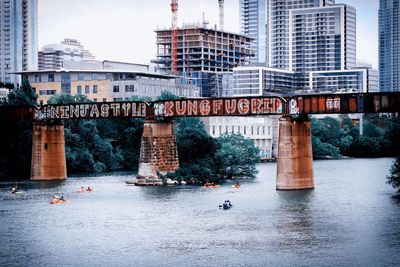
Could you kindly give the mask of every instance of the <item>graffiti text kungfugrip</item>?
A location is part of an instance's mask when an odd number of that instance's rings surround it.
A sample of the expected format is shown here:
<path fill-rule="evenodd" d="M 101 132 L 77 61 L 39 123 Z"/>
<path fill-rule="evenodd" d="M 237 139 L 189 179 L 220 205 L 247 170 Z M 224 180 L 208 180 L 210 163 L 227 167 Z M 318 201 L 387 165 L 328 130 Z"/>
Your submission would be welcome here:
<path fill-rule="evenodd" d="M 282 114 L 283 100 L 275 97 L 260 97 L 258 98 L 237 98 L 215 99 L 190 99 L 166 101 L 159 101 L 154 104 L 154 115 L 157 117 L 168 117 L 191 116 L 230 116 L 255 115 L 278 114 Z"/>

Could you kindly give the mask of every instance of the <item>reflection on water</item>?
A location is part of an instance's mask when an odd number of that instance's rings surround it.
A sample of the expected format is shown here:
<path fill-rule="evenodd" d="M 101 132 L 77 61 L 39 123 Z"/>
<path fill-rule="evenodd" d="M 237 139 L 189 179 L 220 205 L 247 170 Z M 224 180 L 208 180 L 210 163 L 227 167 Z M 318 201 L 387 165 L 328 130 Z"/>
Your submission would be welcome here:
<path fill-rule="evenodd" d="M 232 188 L 232 183 L 228 183 L 219 188 L 211 189 L 196 186 L 146 187 L 127 186 L 124 182 L 133 176 L 117 174 L 99 177 L 72 177 L 65 181 L 45 182 L 26 181 L 19 184 L 23 194 L 15 195 L 10 193 L 13 182 L 0 184 L 0 266 L 219 266 L 392 266 L 400 264 L 400 202 L 392 197 L 394 190 L 384 182 L 390 168 L 391 158 L 314 162 L 316 189 L 303 191 L 275 191 L 276 165 L 272 163 L 260 164 L 258 178 L 253 181 L 241 181 L 241 189 Z M 48 205 L 53 194 L 63 194 L 72 202 L 62 205 Z M 234 206 L 228 210 L 223 210 L 218 207 L 228 198 Z M 81 186 L 97 189 L 92 193 L 76 193 Z"/>
<path fill-rule="evenodd" d="M 59 187 L 63 186 L 66 182 L 66 180 L 57 180 L 53 181 L 39 181 L 32 183 L 36 188 L 41 189 L 50 189 Z"/>

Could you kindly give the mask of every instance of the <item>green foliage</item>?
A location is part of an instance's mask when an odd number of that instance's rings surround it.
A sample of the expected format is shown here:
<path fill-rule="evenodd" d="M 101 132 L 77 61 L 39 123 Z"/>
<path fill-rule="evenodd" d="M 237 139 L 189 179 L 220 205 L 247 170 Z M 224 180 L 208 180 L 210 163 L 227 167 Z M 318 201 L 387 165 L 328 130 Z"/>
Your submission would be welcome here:
<path fill-rule="evenodd" d="M 255 178 L 255 174 L 257 173 L 256 167 L 256 163 L 260 161 L 260 153 L 259 149 L 255 146 L 253 140 L 244 138 L 242 135 L 233 134 L 229 135 L 224 135 L 218 138 L 219 143 L 222 145 L 215 155 L 215 161 L 217 169 L 217 172 L 221 179 L 230 179 L 238 177 L 246 177 Z"/>
<path fill-rule="evenodd" d="M 349 149 L 348 153 L 353 156 L 358 157 L 375 157 L 380 154 L 380 149 L 381 147 L 378 139 L 377 138 L 373 138 L 366 136 L 359 136 L 352 144 Z"/>
<path fill-rule="evenodd" d="M 69 173 L 80 172 L 102 172 L 120 170 L 131 170 L 136 169 L 139 158 L 140 143 L 143 126 L 143 119 L 115 120 L 75 120 L 65 121 L 65 138 L 66 148 L 67 168 Z M 65 103 L 63 104 L 72 103 L 92 102 L 86 96 L 80 95 L 74 96 L 62 94 L 64 95 L 56 95 L 49 99 L 48 103 L 54 104 Z"/>
<path fill-rule="evenodd" d="M 47 103 L 50 104 L 63 104 L 82 103 L 87 103 L 94 102 L 92 101 L 84 95 L 79 95 L 61 94 L 57 94 L 55 95 L 54 95 L 49 99 Z"/>
<path fill-rule="evenodd" d="M 179 96 L 176 95 L 168 91 L 163 90 L 161 93 L 161 95 L 156 99 L 159 100 L 175 100 L 179 99 Z"/>
<path fill-rule="evenodd" d="M 11 91 L 8 95 L 8 103 L 12 105 L 37 105 L 37 97 L 36 93 L 32 89 L 28 80 L 23 80 L 20 88 L 15 89 Z"/>
<path fill-rule="evenodd" d="M 178 154 L 180 159 L 180 163 L 190 163 L 195 161 L 199 159 L 207 158 L 215 153 L 219 147 L 219 143 L 209 135 L 205 129 L 204 123 L 200 119 L 196 118 L 189 118 L 180 118 L 176 126 L 176 134 L 178 150 Z"/>
<path fill-rule="evenodd" d="M 398 194 L 400 194 L 400 157 L 397 157 L 394 163 L 391 168 L 390 173 L 387 177 L 387 183 L 393 186 L 393 188 L 397 189 L 398 190 Z"/>
<path fill-rule="evenodd" d="M 390 154 L 394 156 L 399 156 L 400 154 L 400 117 L 397 117 L 390 119 L 387 124 L 387 130 L 384 135 L 383 139 L 387 142 L 386 149 L 387 147 L 386 151 L 389 151 Z"/>
<path fill-rule="evenodd" d="M 325 143 L 321 142 L 320 138 L 316 137 L 317 136 L 312 136 L 312 137 L 313 157 L 317 159 L 324 158 L 340 158 L 341 156 L 339 149 L 339 148 L 329 143 Z"/>
<path fill-rule="evenodd" d="M 24 179 L 29 178 L 30 174 L 31 153 L 32 141 L 32 122 L 26 121 L 21 121 L 17 122 L 3 124 L 0 136 L 0 177 L 5 178 Z M 23 81 L 21 87 L 11 91 L 8 96 L 8 104 L 13 105 L 37 105 L 37 98 L 28 81 Z"/>
<path fill-rule="evenodd" d="M 176 126 L 176 131 L 179 159 L 180 157 L 180 169 L 173 173 L 167 176 L 179 180 L 193 181 L 202 183 L 207 182 L 215 182 L 228 179 L 243 177 L 254 178 L 257 172 L 255 164 L 259 161 L 259 150 L 254 146 L 254 142 L 239 135 L 225 135 L 215 139 L 208 135 L 204 127 L 204 123 L 199 118 L 180 118 Z"/>
<path fill-rule="evenodd" d="M 400 122 L 399 118 L 389 118 L 385 116 L 373 115 L 366 115 L 364 118 L 363 128 L 364 132 L 363 136 L 359 136 L 359 129 L 347 115 L 340 115 L 338 119 L 332 118 L 316 119 L 312 119 L 313 150 L 314 158 L 340 158 L 342 155 L 356 157 L 364 157 L 393 156 L 400 155 Z"/>

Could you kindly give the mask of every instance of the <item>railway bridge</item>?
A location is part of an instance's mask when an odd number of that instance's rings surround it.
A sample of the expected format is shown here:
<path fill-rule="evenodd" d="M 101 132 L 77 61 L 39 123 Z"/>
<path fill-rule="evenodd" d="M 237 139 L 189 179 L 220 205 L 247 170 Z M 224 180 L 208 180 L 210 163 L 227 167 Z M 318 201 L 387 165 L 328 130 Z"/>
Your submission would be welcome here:
<path fill-rule="evenodd" d="M 222 98 L 206 98 L 167 100 L 150 102 L 140 101 L 89 103 L 45 105 L 36 107 L 30 106 L 0 106 L 0 121 L 33 120 L 33 135 L 31 169 L 31 180 L 54 180 L 67 178 L 63 120 L 92 119 L 112 119 L 145 118 L 141 144 L 138 176 L 137 182 L 144 185 L 155 184 L 163 184 L 158 175 L 174 171 L 179 168 L 179 161 L 172 119 L 178 117 L 237 116 L 257 116 L 280 115 L 276 183 L 276 189 L 281 190 L 287 190 L 310 189 L 314 188 L 313 159 L 311 137 L 311 127 L 308 115 L 313 114 L 389 113 L 400 113 L 400 93 L 390 93 L 315 94 L 283 96 L 240 97 Z"/>

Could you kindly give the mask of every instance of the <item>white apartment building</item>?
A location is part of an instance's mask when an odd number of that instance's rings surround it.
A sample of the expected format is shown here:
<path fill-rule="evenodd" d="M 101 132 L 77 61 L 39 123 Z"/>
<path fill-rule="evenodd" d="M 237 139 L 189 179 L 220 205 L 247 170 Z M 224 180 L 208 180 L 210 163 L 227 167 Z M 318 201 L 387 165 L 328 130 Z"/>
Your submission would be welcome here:
<path fill-rule="evenodd" d="M 74 39 L 67 38 L 59 44 L 50 44 L 43 47 L 38 53 L 39 66 L 39 70 L 52 69 L 58 69 L 65 68 L 66 62 L 87 61 L 94 61 L 95 57 L 88 50 L 84 49 L 84 46 Z"/>
<path fill-rule="evenodd" d="M 260 155 L 262 159 L 266 159 L 275 158 L 277 155 L 277 137 L 276 139 L 278 128 L 276 116 L 265 116 L 263 117 L 207 117 L 202 119 L 205 124 L 207 132 L 213 137 L 216 138 L 224 134 L 240 134 L 247 138 L 252 139 L 257 147 L 260 149 Z"/>

